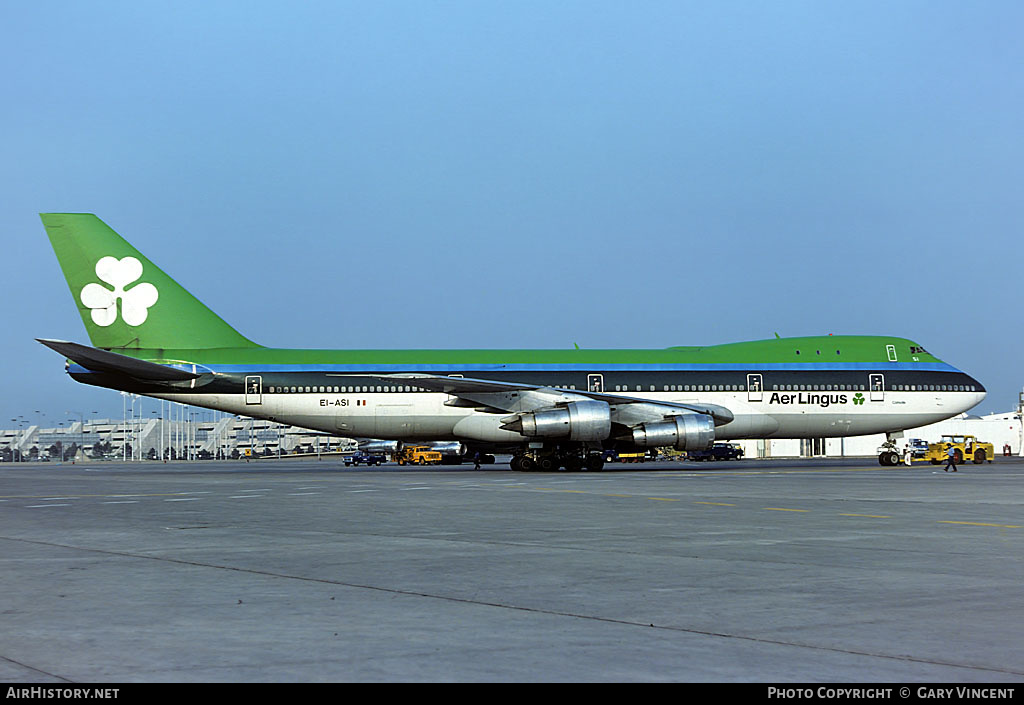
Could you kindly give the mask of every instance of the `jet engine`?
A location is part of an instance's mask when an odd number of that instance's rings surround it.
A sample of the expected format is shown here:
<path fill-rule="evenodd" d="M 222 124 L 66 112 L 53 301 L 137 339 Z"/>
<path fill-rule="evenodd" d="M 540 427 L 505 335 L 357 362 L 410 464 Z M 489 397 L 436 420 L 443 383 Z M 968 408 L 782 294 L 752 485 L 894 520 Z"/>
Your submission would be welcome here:
<path fill-rule="evenodd" d="M 440 452 L 445 456 L 450 456 L 461 457 L 466 455 L 468 450 L 465 444 L 457 441 L 435 441 L 425 443 L 425 445 L 429 445 L 431 449 Z"/>
<path fill-rule="evenodd" d="M 673 447 L 678 450 L 703 449 L 711 447 L 715 437 L 715 429 L 714 420 L 708 415 L 692 413 L 673 416 L 663 421 L 645 423 L 632 427 L 632 440 L 639 447 Z"/>
<path fill-rule="evenodd" d="M 576 441 L 597 441 L 607 439 L 611 430 L 611 411 L 608 403 L 594 400 L 580 400 L 567 403 L 565 406 L 528 412 L 503 420 L 502 429 L 518 432 L 527 437 L 560 438 Z"/>

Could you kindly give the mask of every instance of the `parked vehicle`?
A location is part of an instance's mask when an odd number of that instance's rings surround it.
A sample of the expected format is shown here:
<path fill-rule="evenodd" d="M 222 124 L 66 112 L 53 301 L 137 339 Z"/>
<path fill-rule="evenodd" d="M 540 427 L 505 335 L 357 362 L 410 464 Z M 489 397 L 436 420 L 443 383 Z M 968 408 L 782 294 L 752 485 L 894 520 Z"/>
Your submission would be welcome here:
<path fill-rule="evenodd" d="M 947 458 L 948 449 L 952 446 L 954 450 L 956 463 L 961 464 L 966 459 L 970 460 L 975 464 L 980 464 L 986 461 L 991 462 L 994 455 L 994 444 L 978 441 L 974 435 L 943 435 L 940 442 L 929 445 L 925 458 L 935 465 L 945 462 Z"/>
<path fill-rule="evenodd" d="M 636 463 L 643 463 L 649 460 L 656 460 L 657 454 L 650 451 L 634 452 L 620 452 L 612 450 L 604 451 L 604 456 L 605 462 Z"/>
<path fill-rule="evenodd" d="M 442 454 L 428 446 L 405 446 L 396 454 L 395 458 L 399 465 L 413 464 L 414 465 L 440 465 L 442 462 Z"/>
<path fill-rule="evenodd" d="M 734 460 L 742 458 L 744 454 L 742 447 L 738 444 L 721 442 L 715 443 L 711 448 L 703 450 L 693 450 L 687 451 L 687 459 L 697 461 Z"/>
<path fill-rule="evenodd" d="M 378 466 L 385 462 L 385 456 L 381 454 L 359 451 L 345 458 L 344 462 L 345 466 L 357 466 L 361 464 Z"/>
<path fill-rule="evenodd" d="M 911 438 L 908 443 L 914 458 L 923 458 L 926 456 L 929 447 L 927 442 L 921 439 L 915 438 Z"/>

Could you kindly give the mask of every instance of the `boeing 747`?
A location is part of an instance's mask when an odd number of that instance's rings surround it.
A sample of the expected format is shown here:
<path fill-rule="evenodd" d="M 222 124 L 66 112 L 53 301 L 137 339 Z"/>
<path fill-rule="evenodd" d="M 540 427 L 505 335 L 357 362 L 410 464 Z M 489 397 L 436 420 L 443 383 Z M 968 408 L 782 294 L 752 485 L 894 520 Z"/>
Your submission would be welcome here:
<path fill-rule="evenodd" d="M 299 426 L 339 436 L 404 441 L 452 441 L 483 452 L 511 451 L 513 470 L 602 468 L 604 449 L 634 450 L 661 447 L 702 450 L 717 440 L 768 438 L 817 438 L 887 433 L 891 444 L 878 458 L 883 465 L 899 460 L 891 442 L 901 431 L 949 418 L 978 404 L 987 392 L 977 380 L 930 354 L 919 343 L 899 337 L 828 335 L 654 350 L 323 350 L 266 348 L 241 335 L 93 214 L 41 214 L 42 220 L 92 344 L 45 339 L 39 341 L 67 358 L 67 372 L 78 382 Z"/>

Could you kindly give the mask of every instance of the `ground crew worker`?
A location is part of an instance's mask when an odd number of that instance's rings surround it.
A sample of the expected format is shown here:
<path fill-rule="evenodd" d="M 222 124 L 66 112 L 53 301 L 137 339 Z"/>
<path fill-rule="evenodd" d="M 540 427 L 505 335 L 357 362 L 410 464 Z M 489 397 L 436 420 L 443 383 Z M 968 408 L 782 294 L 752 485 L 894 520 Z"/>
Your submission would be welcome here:
<path fill-rule="evenodd" d="M 910 448 L 909 445 L 905 445 L 903 455 L 905 464 L 908 466 L 911 466 L 913 453 Z"/>
<path fill-rule="evenodd" d="M 952 444 L 947 444 L 947 463 L 944 471 L 948 472 L 951 466 L 953 472 L 957 472 L 956 463 L 956 453 L 954 448 Z"/>

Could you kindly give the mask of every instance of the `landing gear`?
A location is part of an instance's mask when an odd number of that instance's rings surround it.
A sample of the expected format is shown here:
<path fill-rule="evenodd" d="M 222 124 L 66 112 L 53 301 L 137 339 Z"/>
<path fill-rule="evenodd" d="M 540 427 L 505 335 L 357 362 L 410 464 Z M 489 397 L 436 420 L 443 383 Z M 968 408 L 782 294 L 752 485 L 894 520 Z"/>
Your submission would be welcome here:
<path fill-rule="evenodd" d="M 593 471 L 599 471 L 603 469 L 604 461 L 603 455 L 599 452 L 587 453 L 585 449 L 537 448 L 531 448 L 519 451 L 514 455 L 510 463 L 511 470 L 519 472 L 529 472 L 533 471 L 552 472 L 562 468 L 569 472 L 577 472 L 582 470 Z"/>
<path fill-rule="evenodd" d="M 900 464 L 901 456 L 897 448 L 896 439 L 903 435 L 895 436 L 887 433 L 887 440 L 879 449 L 879 457 L 878 455 L 879 464 L 883 466 L 896 466 Z"/>
<path fill-rule="evenodd" d="M 879 464 L 885 466 L 895 466 L 899 464 L 900 460 L 900 455 L 894 451 L 883 451 L 879 456 Z"/>
<path fill-rule="evenodd" d="M 580 456 L 571 456 L 573 457 L 566 458 L 564 467 L 567 472 L 578 472 L 584 468 L 584 459 Z"/>
<path fill-rule="evenodd" d="M 536 461 L 530 456 L 523 454 L 525 455 L 517 455 L 513 457 L 510 463 L 510 466 L 513 471 L 522 472 L 530 472 L 537 469 Z"/>

